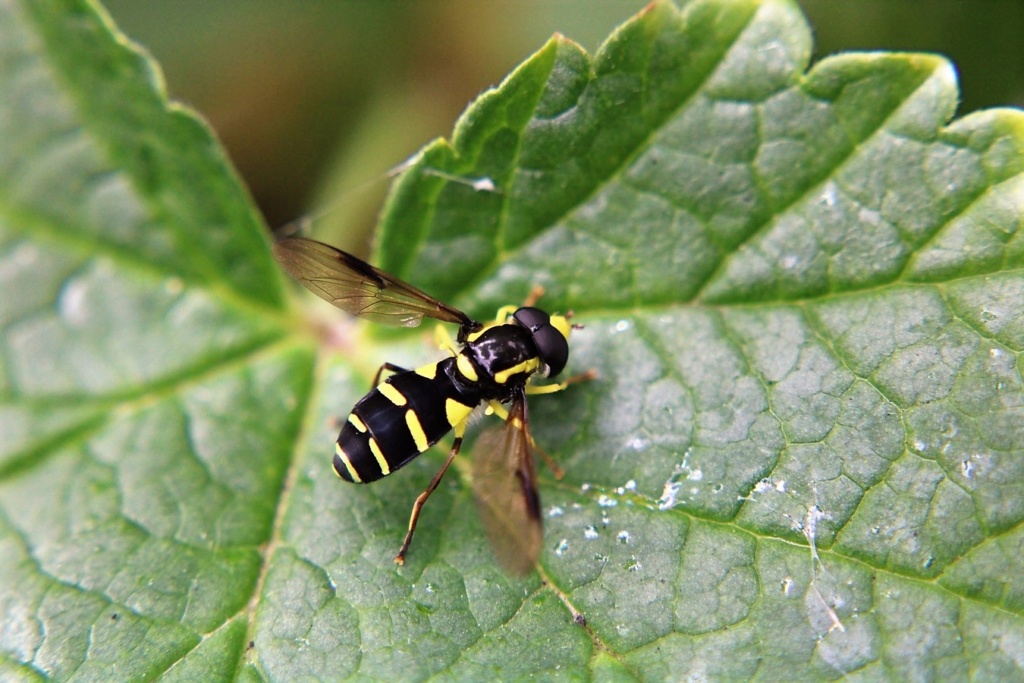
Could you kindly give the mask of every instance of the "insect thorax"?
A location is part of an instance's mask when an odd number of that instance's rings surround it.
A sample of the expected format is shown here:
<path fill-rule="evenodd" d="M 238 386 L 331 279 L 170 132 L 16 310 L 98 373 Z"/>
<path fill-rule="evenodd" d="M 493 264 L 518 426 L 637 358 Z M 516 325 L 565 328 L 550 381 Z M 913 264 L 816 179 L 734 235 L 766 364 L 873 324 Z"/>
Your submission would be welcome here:
<path fill-rule="evenodd" d="M 467 343 L 460 353 L 472 365 L 471 370 L 464 359 L 458 366 L 470 381 L 478 382 L 487 399 L 507 400 L 512 388 L 524 385 L 530 375 L 537 371 L 541 365 L 536 348 L 529 331 L 517 325 L 496 325 L 487 329 L 475 339 Z"/>

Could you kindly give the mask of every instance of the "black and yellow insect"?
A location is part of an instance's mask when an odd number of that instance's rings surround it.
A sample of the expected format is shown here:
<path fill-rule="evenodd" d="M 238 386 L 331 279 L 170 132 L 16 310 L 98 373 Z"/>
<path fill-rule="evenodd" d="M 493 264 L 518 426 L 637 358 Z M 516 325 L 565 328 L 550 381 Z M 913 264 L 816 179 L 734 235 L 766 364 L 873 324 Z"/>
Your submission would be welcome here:
<path fill-rule="evenodd" d="M 593 374 L 588 372 L 557 384 L 529 385 L 531 377 L 556 377 L 565 367 L 569 354 L 570 315 L 551 315 L 533 306 L 540 294 L 537 289 L 522 307 L 508 306 L 500 309 L 494 321 L 485 324 L 345 252 L 311 239 L 289 237 L 274 244 L 275 258 L 290 275 L 320 297 L 354 315 L 385 324 L 416 327 L 426 317 L 460 325 L 455 341 L 439 326 L 442 347 L 452 354 L 441 361 L 410 370 L 386 363 L 378 372 L 374 388 L 354 406 L 338 437 L 333 466 L 339 477 L 349 482 L 370 483 L 398 470 L 453 430 L 455 438 L 447 461 L 414 503 L 407 533 L 395 561 L 402 565 L 424 503 L 437 486 L 460 449 L 471 413 L 482 404 L 505 420 L 505 428 L 484 433 L 478 441 L 473 463 L 474 489 L 484 523 L 500 560 L 510 570 L 522 574 L 534 566 L 541 540 L 541 523 L 526 399 L 527 394 L 552 393 Z M 393 373 L 380 383 L 384 370 Z"/>

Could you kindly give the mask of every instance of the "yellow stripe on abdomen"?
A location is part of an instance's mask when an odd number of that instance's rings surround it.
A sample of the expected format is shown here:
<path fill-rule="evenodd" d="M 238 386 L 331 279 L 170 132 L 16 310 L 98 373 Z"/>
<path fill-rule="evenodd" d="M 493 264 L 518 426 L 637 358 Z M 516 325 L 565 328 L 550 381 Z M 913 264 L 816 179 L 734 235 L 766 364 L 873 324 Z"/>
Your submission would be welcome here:
<path fill-rule="evenodd" d="M 412 437 L 418 452 L 422 453 L 428 449 L 430 444 L 418 417 L 412 409 L 406 411 L 405 417 L 407 426 Z"/>
<path fill-rule="evenodd" d="M 475 406 L 468 406 L 448 397 L 445 402 L 446 418 L 453 428 L 467 418 Z"/>
<path fill-rule="evenodd" d="M 343 449 L 340 443 L 336 443 L 336 454 L 344 465 L 352 480 L 357 483 L 362 483 L 362 480 L 352 464 L 350 459 Z M 341 475 L 336 470 L 336 474 L 340 477 Z"/>
<path fill-rule="evenodd" d="M 436 377 L 437 371 L 438 363 L 434 363 L 414 369 L 415 374 L 432 380 Z"/>
<path fill-rule="evenodd" d="M 390 467 L 379 446 L 375 438 L 371 437 L 369 439 L 369 448 L 380 468 L 383 476 L 390 474 Z"/>
<path fill-rule="evenodd" d="M 377 389 L 379 392 L 395 405 L 405 405 L 407 401 L 406 397 L 396 388 L 391 384 L 386 382 L 379 385 Z"/>
<path fill-rule="evenodd" d="M 348 422 L 351 423 L 356 430 L 361 433 L 364 433 L 368 430 L 365 424 L 355 413 L 351 413 L 348 419 Z"/>

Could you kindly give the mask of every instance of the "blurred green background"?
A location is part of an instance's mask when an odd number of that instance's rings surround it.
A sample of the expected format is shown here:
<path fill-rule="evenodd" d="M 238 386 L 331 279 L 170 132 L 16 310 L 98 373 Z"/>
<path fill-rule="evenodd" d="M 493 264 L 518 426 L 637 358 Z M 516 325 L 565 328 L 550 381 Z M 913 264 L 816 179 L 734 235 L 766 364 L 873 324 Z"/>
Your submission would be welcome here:
<path fill-rule="evenodd" d="M 200 110 L 216 130 L 272 228 L 311 212 L 325 211 L 317 226 L 318 236 L 363 255 L 386 188 L 385 173 L 433 137 L 448 136 L 459 113 L 477 94 L 499 81 L 557 30 L 593 52 L 614 27 L 643 7 L 646 0 L 308 0 L 286 3 L 268 0 L 107 0 L 105 5 L 124 32 L 149 49 L 163 67 L 170 96 Z M 958 114 L 998 105 L 1024 105 L 1024 0 L 799 0 L 816 34 L 815 59 L 843 50 L 875 49 L 937 52 L 952 58 L 960 74 L 963 100 Z"/>

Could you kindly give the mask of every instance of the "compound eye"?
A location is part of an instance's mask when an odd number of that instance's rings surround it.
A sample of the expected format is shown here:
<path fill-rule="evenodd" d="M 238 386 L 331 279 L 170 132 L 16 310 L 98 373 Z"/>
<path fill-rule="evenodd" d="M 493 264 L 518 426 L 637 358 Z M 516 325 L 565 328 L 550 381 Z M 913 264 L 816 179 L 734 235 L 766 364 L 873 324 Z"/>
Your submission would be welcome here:
<path fill-rule="evenodd" d="M 541 327 L 548 325 L 550 321 L 550 316 L 545 312 L 539 309 L 531 307 L 520 307 L 513 315 L 514 320 L 519 324 L 532 332 Z"/>
<path fill-rule="evenodd" d="M 569 351 L 568 342 L 559 330 L 549 324 L 534 330 L 533 331 L 534 342 L 538 350 L 540 357 L 548 368 L 547 378 L 557 376 L 564 368 L 567 363 Z"/>
<path fill-rule="evenodd" d="M 562 371 L 567 363 L 568 357 L 568 341 L 559 330 L 550 324 L 550 316 L 545 312 L 539 309 L 531 307 L 521 307 L 513 315 L 514 320 L 519 324 L 530 331 L 541 360 L 548 368 L 547 377 L 554 377 Z"/>

